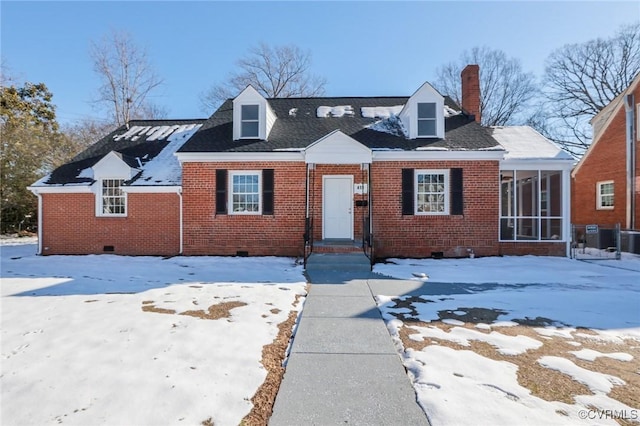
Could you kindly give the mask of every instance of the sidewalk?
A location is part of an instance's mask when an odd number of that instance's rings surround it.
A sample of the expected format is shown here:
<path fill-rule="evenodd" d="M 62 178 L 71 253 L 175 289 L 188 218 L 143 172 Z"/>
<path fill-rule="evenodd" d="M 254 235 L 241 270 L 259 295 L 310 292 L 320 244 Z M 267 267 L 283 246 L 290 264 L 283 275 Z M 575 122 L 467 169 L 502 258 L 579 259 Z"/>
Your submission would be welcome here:
<path fill-rule="evenodd" d="M 284 378 L 275 402 L 273 414 L 270 421 L 270 426 L 297 425 L 429 425 L 428 420 L 416 401 L 415 393 L 375 303 L 369 284 L 369 279 L 375 280 L 380 285 L 379 275 L 343 271 L 307 270 L 312 284 L 293 343 Z M 414 283 L 403 283 L 410 286 Z"/>

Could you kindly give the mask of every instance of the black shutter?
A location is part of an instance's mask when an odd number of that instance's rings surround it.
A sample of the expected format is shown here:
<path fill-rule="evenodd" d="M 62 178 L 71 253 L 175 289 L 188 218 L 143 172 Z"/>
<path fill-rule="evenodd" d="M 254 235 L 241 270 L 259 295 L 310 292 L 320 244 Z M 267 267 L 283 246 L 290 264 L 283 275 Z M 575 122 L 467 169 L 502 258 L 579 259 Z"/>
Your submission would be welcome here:
<path fill-rule="evenodd" d="M 402 169 L 402 215 L 414 215 L 414 169 Z"/>
<path fill-rule="evenodd" d="M 274 169 L 264 169 L 262 172 L 262 215 L 274 215 Z"/>
<path fill-rule="evenodd" d="M 451 203 L 450 207 L 451 211 L 451 215 L 463 215 L 464 211 L 463 210 L 464 206 L 463 201 L 463 168 L 451 168 L 450 171 L 450 183 L 451 189 L 450 193 L 451 199 Z"/>
<path fill-rule="evenodd" d="M 227 170 L 223 169 L 216 169 L 216 214 L 227 214 Z"/>

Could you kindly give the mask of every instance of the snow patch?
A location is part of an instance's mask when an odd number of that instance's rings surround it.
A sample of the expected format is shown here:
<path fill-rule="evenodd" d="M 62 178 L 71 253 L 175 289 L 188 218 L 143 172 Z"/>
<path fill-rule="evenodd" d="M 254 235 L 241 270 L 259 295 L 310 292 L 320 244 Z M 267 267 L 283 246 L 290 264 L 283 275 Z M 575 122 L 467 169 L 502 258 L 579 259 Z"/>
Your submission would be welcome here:
<path fill-rule="evenodd" d="M 377 118 L 386 119 L 390 117 L 399 115 L 405 105 L 398 105 L 396 106 L 387 106 L 365 107 L 361 107 L 361 113 L 363 118 Z"/>
<path fill-rule="evenodd" d="M 337 106 L 319 106 L 317 109 L 316 114 L 318 118 L 324 118 L 333 117 L 337 118 L 345 116 L 354 116 L 354 108 L 350 105 L 341 105 Z"/>
<path fill-rule="evenodd" d="M 553 356 L 545 356 L 538 360 L 539 364 L 547 368 L 561 372 L 570 376 L 575 380 L 587 386 L 591 391 L 606 394 L 610 392 L 613 386 L 627 384 L 621 379 L 614 376 L 588 370 L 578 366 L 571 361 L 565 358 Z"/>
<path fill-rule="evenodd" d="M 633 356 L 627 353 L 618 352 L 614 353 L 603 353 L 590 349 L 583 349 L 579 351 L 568 351 L 577 357 L 577 358 L 588 361 L 594 361 L 599 357 L 607 357 L 616 360 L 627 362 L 633 360 Z"/>
<path fill-rule="evenodd" d="M 407 131 L 399 117 L 395 115 L 391 115 L 391 116 L 385 119 L 377 121 L 370 125 L 365 127 L 375 131 L 391 134 L 400 137 L 408 138 L 408 131 Z"/>

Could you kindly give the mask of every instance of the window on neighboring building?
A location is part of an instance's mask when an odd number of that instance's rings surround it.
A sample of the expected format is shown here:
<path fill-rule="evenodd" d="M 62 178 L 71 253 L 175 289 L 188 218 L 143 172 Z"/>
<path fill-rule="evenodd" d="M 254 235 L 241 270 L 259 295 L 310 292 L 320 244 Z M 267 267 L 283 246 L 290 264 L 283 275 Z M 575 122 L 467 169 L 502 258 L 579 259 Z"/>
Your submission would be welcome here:
<path fill-rule="evenodd" d="M 256 171 L 229 171 L 230 180 L 229 203 L 231 207 L 230 214 L 261 214 L 261 173 Z"/>
<path fill-rule="evenodd" d="M 449 170 L 415 170 L 415 215 L 445 215 L 449 214 Z"/>
<path fill-rule="evenodd" d="M 122 187 L 124 180 L 122 179 L 102 179 L 101 184 L 100 210 L 100 215 L 107 216 L 122 216 L 126 215 L 126 194 L 123 192 Z"/>
<path fill-rule="evenodd" d="M 241 138 L 259 138 L 259 105 L 241 105 Z"/>
<path fill-rule="evenodd" d="M 606 181 L 604 182 L 597 182 L 597 209 L 614 209 L 614 181 Z"/>
<path fill-rule="evenodd" d="M 562 230 L 562 171 L 526 170 L 502 170 L 500 174 L 501 178 L 500 201 L 500 240 L 506 241 L 559 240 L 564 238 Z"/>
<path fill-rule="evenodd" d="M 418 129 L 417 133 L 418 137 L 436 137 L 436 103 L 418 103 L 417 105 L 418 113 L 417 117 Z"/>

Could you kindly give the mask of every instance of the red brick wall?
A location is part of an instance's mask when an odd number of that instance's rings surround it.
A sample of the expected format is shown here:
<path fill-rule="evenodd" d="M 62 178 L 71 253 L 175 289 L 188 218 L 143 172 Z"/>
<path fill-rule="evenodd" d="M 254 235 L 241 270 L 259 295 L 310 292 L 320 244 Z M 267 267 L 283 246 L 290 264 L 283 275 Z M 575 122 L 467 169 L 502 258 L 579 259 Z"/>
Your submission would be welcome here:
<path fill-rule="evenodd" d="M 550 256 L 566 256 L 566 250 L 567 242 L 499 242 L 499 255 L 527 255 Z"/>
<path fill-rule="evenodd" d="M 445 257 L 467 256 L 467 248 L 471 248 L 478 256 L 499 255 L 498 234 L 499 200 L 499 165 L 497 161 L 434 161 L 432 162 L 377 162 L 372 165 L 372 204 L 374 212 L 374 227 L 375 253 L 377 257 L 430 257 L 432 252 L 443 251 Z M 428 169 L 440 169 L 463 168 L 463 181 L 464 215 L 427 216 L 423 215 L 402 215 L 401 204 L 401 168 Z"/>
<path fill-rule="evenodd" d="M 183 163 L 184 242 L 184 255 L 236 255 L 238 251 L 246 251 L 251 256 L 273 255 L 284 256 L 299 256 L 303 254 L 303 239 L 305 223 L 305 200 L 306 168 L 305 164 L 292 162 L 202 163 Z M 242 215 L 216 214 L 215 207 L 216 169 L 237 170 L 251 170 L 274 169 L 274 215 Z"/>
<path fill-rule="evenodd" d="M 127 194 L 127 217 L 97 217 L 95 213 L 95 194 L 42 194 L 43 204 L 42 254 L 95 254 L 104 253 L 104 246 L 114 246 L 113 254 L 130 255 L 175 255 L 179 253 L 179 194 Z"/>
<path fill-rule="evenodd" d="M 580 167 L 572 183 L 572 222 L 578 224 L 611 224 L 620 223 L 623 229 L 626 225 L 626 114 L 624 106 L 619 110 L 603 133 L 600 140 L 593 148 Z M 597 193 L 596 182 L 614 180 L 614 208 L 610 210 L 596 210 Z M 640 201 L 639 185 L 635 194 L 636 202 L 636 210 L 635 214 L 636 228 L 640 227 L 640 216 L 638 208 Z M 636 176 L 640 176 L 640 142 L 636 141 Z M 634 92 L 636 102 L 640 102 L 640 86 Z"/>

